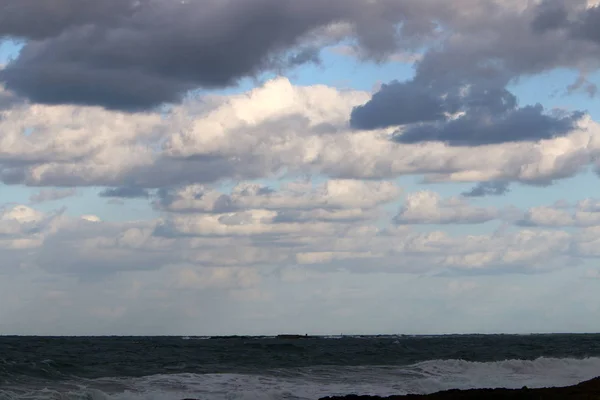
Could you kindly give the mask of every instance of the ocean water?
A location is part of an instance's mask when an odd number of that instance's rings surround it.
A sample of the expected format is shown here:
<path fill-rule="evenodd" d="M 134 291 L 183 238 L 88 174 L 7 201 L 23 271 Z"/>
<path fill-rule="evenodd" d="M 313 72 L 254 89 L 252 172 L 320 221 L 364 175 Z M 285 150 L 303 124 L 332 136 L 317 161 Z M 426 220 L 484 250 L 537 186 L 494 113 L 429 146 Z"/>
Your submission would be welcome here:
<path fill-rule="evenodd" d="M 68 338 L 36 337 L 0 337 L 0 400 L 27 399 L 93 400 L 136 399 L 177 400 L 187 398 L 210 400 L 315 400 L 323 396 L 355 393 L 385 395 L 415 393 L 428 393 L 454 388 L 567 386 L 600 375 L 600 335 L 561 335 L 484 335 L 324 337 L 293 339 L 266 337 L 208 338 L 202 337 L 90 337 Z"/>

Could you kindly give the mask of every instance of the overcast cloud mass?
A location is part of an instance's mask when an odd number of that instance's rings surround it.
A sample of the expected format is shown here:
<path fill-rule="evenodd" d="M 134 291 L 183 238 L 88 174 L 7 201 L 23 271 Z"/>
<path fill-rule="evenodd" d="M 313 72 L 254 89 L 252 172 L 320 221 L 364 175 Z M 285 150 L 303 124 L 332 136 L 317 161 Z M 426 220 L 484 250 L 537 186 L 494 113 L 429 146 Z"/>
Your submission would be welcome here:
<path fill-rule="evenodd" d="M 144 334 L 406 333 L 599 331 L 600 237 L 600 131 L 597 90 L 600 65 L 600 6 L 585 0 L 123 0 L 0 0 L 0 251 L 0 334 Z"/>

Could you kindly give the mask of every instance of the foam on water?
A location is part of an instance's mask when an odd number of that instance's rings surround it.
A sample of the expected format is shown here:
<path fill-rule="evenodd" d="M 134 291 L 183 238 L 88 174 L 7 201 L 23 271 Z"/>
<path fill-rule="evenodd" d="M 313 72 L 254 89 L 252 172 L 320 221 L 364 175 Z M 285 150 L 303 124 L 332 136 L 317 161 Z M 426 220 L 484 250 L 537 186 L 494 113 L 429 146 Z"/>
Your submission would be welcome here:
<path fill-rule="evenodd" d="M 353 367 L 336 367 L 328 366 L 270 371 L 263 375 L 227 374 L 186 374 L 156 375 L 138 378 L 107 378 L 88 380 L 75 380 L 67 382 L 31 381 L 5 386 L 0 390 L 0 400 L 177 400 L 189 397 L 206 400 L 314 400 L 327 395 L 340 395 L 353 393 L 385 396 L 395 394 L 418 393 L 424 394 L 454 388 L 464 389 L 471 388 L 498 387 L 517 388 L 521 387 L 568 386 L 600 375 L 600 358 L 572 359 L 540 358 L 532 361 L 512 360 L 497 362 L 470 362 L 459 360 L 433 360 L 407 366 Z"/>

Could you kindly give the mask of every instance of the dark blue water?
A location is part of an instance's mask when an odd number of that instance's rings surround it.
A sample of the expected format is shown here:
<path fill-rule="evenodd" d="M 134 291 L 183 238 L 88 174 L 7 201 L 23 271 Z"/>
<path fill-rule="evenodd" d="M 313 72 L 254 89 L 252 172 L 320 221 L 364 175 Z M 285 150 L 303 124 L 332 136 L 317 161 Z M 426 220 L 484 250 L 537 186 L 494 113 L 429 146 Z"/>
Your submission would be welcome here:
<path fill-rule="evenodd" d="M 352 393 L 375 394 L 427 393 L 448 388 L 544 386 L 568 385 L 600 375 L 600 335 L 524 335 L 387 336 L 327 338 L 323 337 L 290 339 L 269 337 L 205 338 L 157 337 L 101 337 L 61 338 L 39 337 L 0 337 L 0 399 L 179 399 L 185 397 L 208 399 L 315 399 L 327 395 Z"/>

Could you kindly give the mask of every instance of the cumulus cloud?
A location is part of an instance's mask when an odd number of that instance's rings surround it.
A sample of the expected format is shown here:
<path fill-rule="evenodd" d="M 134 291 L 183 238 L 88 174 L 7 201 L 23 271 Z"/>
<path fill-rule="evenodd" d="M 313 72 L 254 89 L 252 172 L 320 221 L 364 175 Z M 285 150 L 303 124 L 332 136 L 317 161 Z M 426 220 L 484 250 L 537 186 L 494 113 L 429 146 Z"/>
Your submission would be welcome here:
<path fill-rule="evenodd" d="M 316 186 L 311 181 L 297 181 L 284 184 L 280 190 L 275 190 L 256 184 L 240 183 L 232 189 L 231 194 L 226 194 L 215 190 L 211 190 L 199 185 L 187 186 L 177 190 L 160 192 L 158 204 L 159 208 L 174 212 L 200 212 L 215 213 L 249 209 L 306 211 L 313 210 L 334 211 L 338 210 L 347 212 L 358 209 L 371 209 L 377 206 L 394 200 L 400 195 L 400 188 L 392 182 L 372 182 L 353 180 L 329 180 L 324 183 Z"/>
<path fill-rule="evenodd" d="M 517 222 L 520 225 L 527 226 L 550 227 L 592 227 L 600 225 L 600 209 L 596 200 L 592 199 L 585 199 L 577 203 L 573 211 L 563 207 L 554 206 L 550 207 L 546 206 L 533 207 L 527 211 L 522 219 Z"/>
<path fill-rule="evenodd" d="M 500 144 L 479 149 L 476 153 L 469 147 L 452 147 L 441 144 L 422 146 L 389 143 L 389 130 L 364 133 L 348 132 L 344 127 L 347 122 L 342 109 L 349 110 L 366 98 L 366 93 L 350 92 L 339 95 L 319 86 L 306 90 L 294 91 L 286 81 L 279 80 L 268 83 L 263 90 L 251 92 L 251 100 L 272 105 L 269 111 L 259 108 L 263 119 L 285 121 L 285 125 L 271 122 L 265 126 L 257 120 L 247 121 L 242 113 L 248 98 L 240 98 L 220 109 L 220 114 L 212 113 L 213 121 L 205 120 L 196 125 L 186 124 L 167 140 L 167 154 L 180 157 L 206 157 L 219 151 L 243 161 L 247 171 L 253 163 L 252 157 L 256 156 L 265 161 L 261 165 L 275 171 L 285 166 L 288 171 L 309 170 L 343 178 L 382 178 L 415 173 L 428 174 L 428 179 L 438 181 L 451 180 L 476 181 L 499 180 L 516 180 L 529 183 L 550 183 L 554 180 L 573 175 L 590 163 L 597 146 L 594 133 L 598 129 L 597 124 L 588 118 L 581 121 L 568 136 L 531 144 Z M 315 98 L 318 93 L 329 109 L 334 98 L 338 99 L 335 109 L 331 108 L 331 118 L 326 124 L 337 128 L 331 133 L 323 133 L 320 129 L 325 122 L 322 114 L 317 114 L 315 106 L 322 103 Z M 307 118 L 299 125 L 289 123 L 289 114 L 303 114 Z M 267 127 L 274 127 L 285 137 L 284 143 Z M 236 127 L 245 127 L 246 136 Z M 304 112 L 296 108 L 306 103 Z M 301 101 L 292 106 L 294 98 Z M 234 109 L 237 116 L 230 117 Z M 280 99 L 276 104 L 274 98 Z"/>
<path fill-rule="evenodd" d="M 11 206 L 4 209 L 0 217 L 2 252 L 9 251 L 23 263 L 53 274 L 77 277 L 84 280 L 98 281 L 116 273 L 172 271 L 177 279 L 170 282 L 177 287 L 199 288 L 216 286 L 231 289 L 249 288 L 258 284 L 263 276 L 268 276 L 283 267 L 301 265 L 330 272 L 342 268 L 360 272 L 419 272 L 444 269 L 489 269 L 516 268 L 524 271 L 559 267 L 560 262 L 571 256 L 569 252 L 575 244 L 584 245 L 599 236 L 575 236 L 559 231 L 530 230 L 480 235 L 452 235 L 442 232 L 417 232 L 406 226 L 389 225 L 386 229 L 377 228 L 379 217 L 367 220 L 275 222 L 276 211 L 252 209 L 224 214 L 174 214 L 157 221 L 108 222 L 92 216 L 68 217 L 60 213 L 43 213 L 25 206 Z M 411 208 L 412 215 L 404 214 L 405 222 L 432 223 L 481 223 L 497 214 L 492 210 L 469 209 L 451 201 L 438 206 L 437 214 L 424 213 L 434 207 L 415 206 Z M 413 195 L 413 203 L 427 194 Z"/>
<path fill-rule="evenodd" d="M 444 201 L 437 193 L 429 191 L 421 191 L 407 195 L 404 205 L 394 220 L 397 224 L 474 224 L 487 222 L 499 217 L 499 211 L 493 208 L 484 208 L 474 207 L 470 205 L 463 200 L 458 198 L 452 198 Z"/>
<path fill-rule="evenodd" d="M 48 214 L 43 213 L 24 205 L 9 205 L 0 209 L 0 250 L 8 256 L 15 255 L 15 251 L 19 254 L 26 250 L 40 247 L 43 243 L 48 234 L 55 230 L 62 213 L 62 211 Z M 7 269 L 16 265 L 6 264 Z"/>
<path fill-rule="evenodd" d="M 51 318 L 65 311 L 63 331 L 82 332 L 69 324 L 74 315 L 91 315 L 104 321 L 113 321 L 112 329 L 124 329 L 123 333 L 133 333 L 130 317 L 151 312 L 164 323 L 166 317 L 175 326 L 173 334 L 181 333 L 181 323 L 192 317 L 214 318 L 230 308 L 235 310 L 250 303 L 268 301 L 291 306 L 304 307 L 322 286 L 329 291 L 328 301 L 340 301 L 339 289 L 349 290 L 346 281 L 352 279 L 363 282 L 378 279 L 392 282 L 429 274 L 452 273 L 453 279 L 466 273 L 473 280 L 482 275 L 513 273 L 541 273 L 567 267 L 580 260 L 596 257 L 600 232 L 595 228 L 587 228 L 578 233 L 542 228 L 508 230 L 474 235 L 415 229 L 409 225 L 391 225 L 379 215 L 372 215 L 370 219 L 349 219 L 337 221 L 276 222 L 277 211 L 253 209 L 250 203 L 246 209 L 234 212 L 168 211 L 159 220 L 109 222 L 90 215 L 72 216 L 56 213 L 46 213 L 24 206 L 6 206 L 0 217 L 0 249 L 3 261 L 1 274 L 10 276 L 11 288 L 3 287 L 0 295 L 7 297 L 17 289 L 38 307 L 42 307 L 46 316 L 27 328 L 32 332 L 43 323 L 56 326 Z M 440 201 L 439 209 L 446 208 L 437 219 L 480 219 L 477 215 L 450 201 Z M 134 324 L 141 334 L 150 329 L 165 333 L 164 328 Z M 217 303 L 199 314 L 197 305 L 210 301 Z M 19 321 L 16 314 L 6 314 L 6 307 L 1 321 Z M 20 304 L 9 308 L 37 316 Z M 352 209 L 354 204 L 342 201 L 341 211 Z M 242 313 L 247 317 L 253 306 Z M 11 329 L 26 329 L 18 324 Z M 165 229 L 167 223 L 171 230 L 168 235 Z M 463 286 L 450 285 L 459 291 Z M 250 323 L 254 317 L 239 323 Z M 87 328 L 100 329 L 98 324 Z M 348 278 L 359 273 L 359 278 Z"/>
<path fill-rule="evenodd" d="M 228 179 L 249 180 L 279 175 L 320 174 L 337 179 L 390 179 L 404 175 L 421 174 L 428 181 L 461 181 L 465 182 L 514 181 L 539 185 L 575 175 L 595 160 L 600 146 L 598 124 L 586 115 L 567 135 L 534 143 L 514 142 L 480 146 L 475 153 L 469 146 L 450 146 L 439 142 L 407 144 L 389 141 L 395 127 L 357 133 L 350 128 L 348 119 L 352 109 L 368 100 L 367 92 L 339 90 L 322 85 L 294 86 L 286 78 L 276 78 L 246 93 L 227 96 L 208 96 L 189 100 L 165 113 L 129 114 L 109 111 L 96 107 L 46 106 L 17 107 L 3 111 L 0 121 L 0 179 L 6 183 L 36 186 L 95 186 L 116 188 L 133 187 L 143 190 L 212 183 Z"/>

